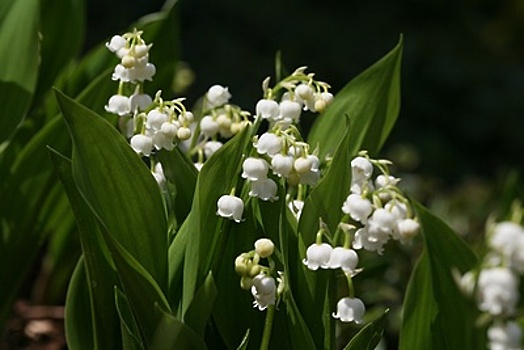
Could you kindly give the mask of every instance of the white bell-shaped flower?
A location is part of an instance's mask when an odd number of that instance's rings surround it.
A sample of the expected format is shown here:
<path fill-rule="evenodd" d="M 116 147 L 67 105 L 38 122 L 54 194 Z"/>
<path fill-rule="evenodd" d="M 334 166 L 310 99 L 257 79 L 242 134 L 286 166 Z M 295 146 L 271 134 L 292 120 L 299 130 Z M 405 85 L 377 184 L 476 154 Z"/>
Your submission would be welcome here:
<path fill-rule="evenodd" d="M 259 154 L 268 154 L 269 156 L 273 156 L 281 152 L 283 146 L 283 142 L 282 138 L 272 133 L 266 133 L 263 134 L 256 140 L 255 145 Z"/>
<path fill-rule="evenodd" d="M 353 321 L 358 324 L 362 322 L 365 311 L 365 305 L 361 300 L 357 298 L 352 298 L 346 297 L 339 300 L 337 304 L 337 312 L 332 314 L 333 317 L 343 322 L 351 322 Z"/>
<path fill-rule="evenodd" d="M 393 231 L 399 235 L 398 239 L 400 239 L 402 243 L 406 242 L 413 238 L 419 233 L 420 229 L 420 225 L 415 219 L 407 218 L 409 219 L 404 219 L 397 222 L 397 229 Z M 397 238 L 394 234 L 392 238 Z"/>
<path fill-rule="evenodd" d="M 209 141 L 204 144 L 204 153 L 206 157 L 207 158 L 211 157 L 217 150 L 223 146 L 223 143 L 218 141 Z"/>
<path fill-rule="evenodd" d="M 202 133 L 203 134 L 207 137 L 212 137 L 218 133 L 219 129 L 219 124 L 214 120 L 212 116 L 204 116 L 200 121 L 200 129 Z"/>
<path fill-rule="evenodd" d="M 303 260 L 303 263 L 311 270 L 317 270 L 319 267 L 324 268 L 329 268 L 329 262 L 333 248 L 332 246 L 326 243 L 319 244 L 315 243 L 308 247 L 306 254 L 306 259 Z"/>
<path fill-rule="evenodd" d="M 206 95 L 207 102 L 210 108 L 221 106 L 227 103 L 232 96 L 229 92 L 227 87 L 224 87 L 220 85 L 212 85 L 209 89 Z"/>
<path fill-rule="evenodd" d="M 273 180 L 269 178 L 261 179 L 251 182 L 251 189 L 249 193 L 250 196 L 259 198 L 264 201 L 273 201 L 278 200 L 277 191 L 278 189 L 276 184 Z"/>
<path fill-rule="evenodd" d="M 487 334 L 489 345 L 489 350 L 518 350 L 522 349 L 521 344 L 522 330 L 518 323 L 513 321 L 507 321 L 504 323 L 498 322 L 492 325 L 488 329 Z"/>
<path fill-rule="evenodd" d="M 170 122 L 163 122 L 160 128 L 160 133 L 161 133 L 172 140 L 176 137 L 178 129 L 176 125 Z"/>
<path fill-rule="evenodd" d="M 389 235 L 383 235 L 371 234 L 367 225 L 365 227 L 358 229 L 355 233 L 354 239 L 352 245 L 354 249 L 363 249 L 381 254 L 383 253 L 383 247 L 389 239 Z"/>
<path fill-rule="evenodd" d="M 169 121 L 169 116 L 166 114 L 161 112 L 157 109 L 153 109 L 147 114 L 146 121 L 146 127 L 149 129 L 156 130 L 160 130 L 163 124 Z"/>
<path fill-rule="evenodd" d="M 306 101 L 309 100 L 313 100 L 315 96 L 315 93 L 311 86 L 307 84 L 302 83 L 297 86 L 294 91 L 297 96 L 302 100 Z"/>
<path fill-rule="evenodd" d="M 318 169 L 316 170 L 312 168 L 307 172 L 302 174 L 300 174 L 299 182 L 310 186 L 315 186 L 318 181 L 320 178 L 320 172 Z"/>
<path fill-rule="evenodd" d="M 274 174 L 276 174 L 280 176 L 287 177 L 293 168 L 294 158 L 290 156 L 281 154 L 280 153 L 273 156 L 273 157 L 271 161 L 271 166 Z"/>
<path fill-rule="evenodd" d="M 156 68 L 154 64 L 150 63 L 147 63 L 142 67 L 138 65 L 130 69 L 130 77 L 131 81 L 146 81 L 144 80 L 152 81 L 153 76 L 156 74 Z"/>
<path fill-rule="evenodd" d="M 153 140 L 149 137 L 145 135 L 139 134 L 137 134 L 132 137 L 130 141 L 130 144 L 133 149 L 136 152 L 145 156 L 149 156 L 151 153 L 153 149 Z"/>
<path fill-rule="evenodd" d="M 396 186 L 400 180 L 400 179 L 390 175 L 389 176 L 383 175 L 385 174 L 379 174 L 375 180 L 375 184 L 377 189 L 382 188 L 388 186 Z"/>
<path fill-rule="evenodd" d="M 155 149 L 160 150 L 162 149 L 171 150 L 174 148 L 173 138 L 170 137 L 161 132 L 155 132 L 151 138 L 153 142 Z"/>
<path fill-rule="evenodd" d="M 342 207 L 343 212 L 350 215 L 353 220 L 358 221 L 362 223 L 367 223 L 368 218 L 372 211 L 372 205 L 369 199 L 363 197 L 359 194 L 350 194 L 347 198 Z"/>
<path fill-rule="evenodd" d="M 495 267 L 481 270 L 477 283 L 477 288 L 479 309 L 488 313 L 494 316 L 505 315 L 513 315 L 519 298 L 518 283 L 518 278 L 510 269 L 502 267 Z"/>
<path fill-rule="evenodd" d="M 122 65 L 121 64 L 117 64 L 114 69 L 114 71 L 111 78 L 116 81 L 118 80 L 124 82 L 130 82 L 131 80 L 130 71 Z"/>
<path fill-rule="evenodd" d="M 340 247 L 336 247 L 331 251 L 330 258 L 328 264 L 329 268 L 334 269 L 341 268 L 344 272 L 349 273 L 353 273 L 355 270 L 359 260 L 357 253 L 353 250 L 348 248 Z"/>
<path fill-rule="evenodd" d="M 110 113 L 116 114 L 120 116 L 124 116 L 130 113 L 131 111 L 131 105 L 130 100 L 127 96 L 119 95 L 117 94 L 110 97 L 110 98 L 107 105 L 105 106 L 105 110 Z"/>
<path fill-rule="evenodd" d="M 369 180 L 372 175 L 373 171 L 373 166 L 369 160 L 364 157 L 359 157 L 354 158 L 351 162 L 352 176 L 353 181 L 365 181 Z"/>
<path fill-rule="evenodd" d="M 244 205 L 243 200 L 235 196 L 229 195 L 222 195 L 219 199 L 217 203 L 217 214 L 222 217 L 226 218 L 231 219 L 238 223 L 242 220 L 242 216 L 244 209 Z"/>
<path fill-rule="evenodd" d="M 279 118 L 280 112 L 279 104 L 275 101 L 266 99 L 262 99 L 257 102 L 256 107 L 256 112 L 257 116 L 259 116 L 265 119 L 269 119 L 271 122 Z"/>
<path fill-rule="evenodd" d="M 261 311 L 265 310 L 269 305 L 274 305 L 276 300 L 276 285 L 275 280 L 272 276 L 267 276 L 264 274 L 259 274 L 253 278 L 252 283 L 251 292 L 255 300 L 254 303 L 254 307 L 256 307 Z"/>
<path fill-rule="evenodd" d="M 130 98 L 130 103 L 131 111 L 133 112 L 137 110 L 140 111 L 145 111 L 153 102 L 151 97 L 147 94 L 142 94 L 134 93 Z"/>
<path fill-rule="evenodd" d="M 302 108 L 300 104 L 300 103 L 294 101 L 284 100 L 282 101 L 281 101 L 279 105 L 280 115 L 279 119 L 283 119 L 288 121 L 291 122 L 297 123 L 299 121 L 301 113 Z"/>
<path fill-rule="evenodd" d="M 110 40 L 110 41 L 105 44 L 108 49 L 112 52 L 116 53 L 121 49 L 126 47 L 127 41 L 125 38 L 119 35 L 114 35 Z"/>
<path fill-rule="evenodd" d="M 248 157 L 250 158 L 245 159 L 242 166 L 243 170 L 242 177 L 247 179 L 251 181 L 255 181 L 267 178 L 267 174 L 269 169 L 269 165 L 264 159 L 252 157 Z"/>
<path fill-rule="evenodd" d="M 489 246 L 495 250 L 509 257 L 512 255 L 515 249 L 515 243 L 522 237 L 524 237 L 524 228 L 517 224 L 513 222 L 508 221 L 504 221 L 499 223 L 495 225 L 493 232 L 489 240 Z"/>

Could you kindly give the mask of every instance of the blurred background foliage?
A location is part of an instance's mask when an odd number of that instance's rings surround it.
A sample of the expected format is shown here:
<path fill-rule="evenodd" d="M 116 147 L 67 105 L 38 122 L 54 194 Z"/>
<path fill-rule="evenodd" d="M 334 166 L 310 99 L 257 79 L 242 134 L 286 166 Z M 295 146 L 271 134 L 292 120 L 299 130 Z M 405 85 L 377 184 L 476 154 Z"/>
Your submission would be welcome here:
<path fill-rule="evenodd" d="M 520 0 L 466 0 L 462 1 L 406 0 L 372 0 L 368 1 L 328 0 L 321 2 L 310 0 L 270 0 L 262 2 L 235 0 L 212 1 L 198 0 L 180 0 L 181 58 L 184 63 L 176 88 L 193 103 L 211 85 L 217 83 L 228 86 L 233 95 L 233 101 L 251 111 L 261 94 L 260 82 L 274 71 L 275 54 L 280 50 L 285 66 L 290 70 L 305 64 L 321 79 L 330 83 L 334 92 L 338 91 L 353 77 L 392 48 L 402 32 L 405 40 L 402 74 L 402 103 L 400 117 L 384 150 L 384 155 L 396 161 L 399 167 L 397 171 L 416 172 L 417 178 L 406 177 L 405 186 L 413 186 L 414 196 L 430 205 L 436 212 L 448 218 L 458 231 L 465 234 L 471 230 L 471 218 L 476 226 L 484 222 L 487 211 L 495 209 L 492 203 L 501 195 L 509 174 L 523 167 L 524 160 L 519 151 L 524 149 L 524 105 L 522 101 L 524 84 L 524 3 Z M 142 14 L 156 11 L 162 7 L 163 0 L 120 0 L 116 1 L 88 0 L 88 27 L 85 50 L 108 37 L 108 33 L 119 33 Z M 188 84 L 186 89 L 180 89 L 181 79 Z M 519 190 L 519 186 L 511 185 L 511 191 Z"/>

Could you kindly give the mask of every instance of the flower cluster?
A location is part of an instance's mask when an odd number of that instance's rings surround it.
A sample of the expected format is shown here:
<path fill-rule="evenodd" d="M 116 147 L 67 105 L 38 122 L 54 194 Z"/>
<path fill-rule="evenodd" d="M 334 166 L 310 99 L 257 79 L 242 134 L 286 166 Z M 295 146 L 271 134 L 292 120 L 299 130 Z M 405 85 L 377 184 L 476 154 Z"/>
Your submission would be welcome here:
<path fill-rule="evenodd" d="M 338 226 L 337 232 L 331 238 L 327 227 L 321 220 L 315 243 L 307 248 L 306 257 L 303 262 L 310 270 L 325 269 L 341 269 L 347 278 L 348 284 L 349 296 L 341 298 L 337 305 L 337 312 L 332 316 L 344 322 L 354 321 L 360 324 L 365 311 L 365 307 L 362 301 L 354 296 L 352 277 L 362 270 L 356 268 L 359 260 L 356 252 L 349 247 L 356 249 L 364 249 L 382 254 L 384 246 L 391 237 L 405 243 L 417 234 L 419 230 L 419 224 L 408 201 L 397 186 L 399 179 L 389 175 L 389 161 L 371 159 L 366 152 L 361 152 L 358 156 L 352 160 L 351 165 L 352 174 L 351 191 L 342 206 L 342 211 L 346 214 Z M 323 237 L 327 237 L 332 242 L 336 242 L 341 231 L 345 237 L 343 246 L 333 246 L 333 244 L 323 242 Z M 379 169 L 381 173 L 373 180 L 374 167 Z"/>
<path fill-rule="evenodd" d="M 275 305 L 280 296 L 283 292 L 285 286 L 283 275 L 281 271 L 276 272 L 279 277 L 275 279 L 272 275 L 275 269 L 274 264 L 271 258 L 275 249 L 274 243 L 270 239 L 262 238 L 256 241 L 254 245 L 255 249 L 241 254 L 235 260 L 235 270 L 241 277 L 240 286 L 246 290 L 250 290 L 254 298 L 253 305 L 261 311 L 265 310 L 270 305 Z M 260 259 L 267 259 L 269 262 L 269 266 L 259 265 Z"/>
<path fill-rule="evenodd" d="M 514 208 L 517 213 L 515 221 L 504 221 L 497 223 L 489 223 L 487 233 L 487 244 L 488 250 L 483 259 L 479 270 L 472 270 L 463 275 L 459 281 L 459 285 L 466 294 L 474 296 L 479 310 L 485 313 L 492 322 L 488 329 L 488 337 L 490 349 L 520 349 L 522 331 L 518 323 L 513 320 L 519 299 L 519 286 L 520 278 L 524 273 L 524 228 L 520 224 L 520 208 Z"/>
<path fill-rule="evenodd" d="M 106 111 L 120 116 L 121 117 L 132 115 L 137 111 L 143 111 L 147 109 L 152 102 L 152 98 L 148 95 L 143 93 L 143 83 L 146 79 L 150 81 L 156 72 L 155 65 L 149 62 L 149 51 L 151 47 L 141 38 L 142 32 L 136 30 L 123 34 L 122 36 L 118 35 L 113 36 L 106 46 L 110 51 L 116 54 L 120 61 L 116 66 L 112 75 L 112 79 L 119 82 L 118 93 L 112 96 L 105 107 Z M 132 94 L 126 94 L 124 90 L 131 90 Z"/>
<path fill-rule="evenodd" d="M 391 163 L 386 160 L 376 160 L 369 158 L 366 152 L 361 152 L 358 157 L 354 158 L 351 163 L 352 175 L 351 192 L 343 204 L 342 211 L 350 216 L 354 223 L 360 225 L 355 234 L 353 245 L 354 249 L 364 249 L 382 254 L 384 245 L 392 238 L 403 243 L 410 241 L 418 233 L 420 226 L 413 214 L 413 211 L 408 201 L 397 186 L 400 179 L 390 176 L 388 167 Z M 375 167 L 382 173 L 373 180 L 373 172 Z"/>

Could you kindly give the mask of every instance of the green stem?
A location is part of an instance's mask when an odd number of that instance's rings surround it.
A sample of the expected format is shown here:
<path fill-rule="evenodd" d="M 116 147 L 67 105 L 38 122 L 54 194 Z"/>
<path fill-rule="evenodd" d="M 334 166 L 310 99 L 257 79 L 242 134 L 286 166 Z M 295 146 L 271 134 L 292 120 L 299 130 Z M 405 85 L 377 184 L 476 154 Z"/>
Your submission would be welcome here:
<path fill-rule="evenodd" d="M 260 350 L 267 350 L 269 347 L 269 343 L 271 334 L 274 315 L 275 309 L 275 305 L 270 304 L 272 305 L 268 305 L 267 310 L 264 328 L 262 339 L 260 347 Z"/>

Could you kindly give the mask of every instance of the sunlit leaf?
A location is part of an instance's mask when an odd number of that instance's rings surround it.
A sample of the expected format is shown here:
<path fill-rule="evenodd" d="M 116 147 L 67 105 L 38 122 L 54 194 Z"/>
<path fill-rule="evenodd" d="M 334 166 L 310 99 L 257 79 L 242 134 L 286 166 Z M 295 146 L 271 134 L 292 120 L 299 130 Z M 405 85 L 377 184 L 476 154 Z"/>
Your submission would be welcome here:
<path fill-rule="evenodd" d="M 420 205 L 416 204 L 417 212 L 419 216 L 425 245 L 425 249 L 421 259 L 411 277 L 404 303 L 402 326 L 400 336 L 400 349 L 442 349 L 446 348 L 479 349 L 474 339 L 479 339 L 473 326 L 477 313 L 475 305 L 467 300 L 459 290 L 452 274 L 453 269 L 463 273 L 475 267 L 477 257 L 460 237 L 443 222 Z"/>
<path fill-rule="evenodd" d="M 80 191 L 98 218 L 119 243 L 150 273 L 164 291 L 167 286 L 167 226 L 164 208 L 158 185 L 145 165 L 128 144 L 121 134 L 102 117 L 59 92 L 56 93 L 58 101 L 73 140 L 73 175 Z"/>
<path fill-rule="evenodd" d="M 36 86 L 39 66 L 39 39 L 38 35 L 39 25 L 39 0 L 18 0 L 14 1 L 6 0 L 1 7 L 7 12 L 1 14 L 0 29 L 0 76 L 0 103 L 2 107 L 0 111 L 0 144 L 10 137 L 29 109 Z"/>
<path fill-rule="evenodd" d="M 345 131 L 345 118 L 348 117 L 350 121 L 350 132 L 351 146 L 350 153 L 354 154 L 361 149 L 367 150 L 372 154 L 376 154 L 384 143 L 397 118 L 400 107 L 400 67 L 403 43 L 401 38 L 397 46 L 380 60 L 349 82 L 335 97 L 332 103 L 325 112 L 320 115 L 315 122 L 308 137 L 308 141 L 314 149 L 320 143 L 320 157 L 333 154 Z"/>

